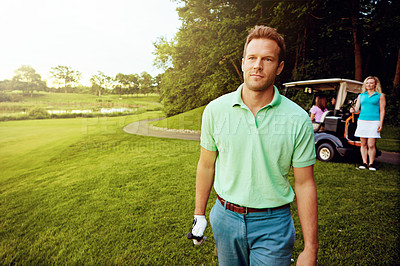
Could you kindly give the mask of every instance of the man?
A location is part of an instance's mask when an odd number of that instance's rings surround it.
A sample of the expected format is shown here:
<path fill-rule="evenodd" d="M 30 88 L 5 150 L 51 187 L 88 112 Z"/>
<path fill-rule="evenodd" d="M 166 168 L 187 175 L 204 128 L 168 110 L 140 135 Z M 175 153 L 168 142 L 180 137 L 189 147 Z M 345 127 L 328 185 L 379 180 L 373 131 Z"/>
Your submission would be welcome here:
<path fill-rule="evenodd" d="M 225 95 L 211 102 L 204 110 L 201 134 L 201 153 L 197 168 L 195 217 L 192 232 L 193 236 L 202 236 L 207 224 L 205 216 L 207 202 L 213 184 L 218 198 L 210 214 L 210 220 L 218 253 L 219 265 L 290 265 L 295 233 L 289 205 L 294 199 L 294 192 L 288 181 L 288 174 L 292 165 L 295 179 L 295 189 L 298 212 L 303 233 L 305 246 L 297 261 L 297 265 L 315 265 L 318 250 L 317 229 L 317 196 L 312 166 L 315 162 L 315 151 L 312 124 L 306 112 L 298 106 L 280 94 L 274 85 L 275 77 L 280 74 L 284 66 L 283 58 L 285 51 L 284 39 L 273 28 L 262 26 L 255 26 L 249 33 L 244 49 L 242 68 L 245 82 L 236 91 Z M 202 243 L 194 240 L 195 244 Z"/>

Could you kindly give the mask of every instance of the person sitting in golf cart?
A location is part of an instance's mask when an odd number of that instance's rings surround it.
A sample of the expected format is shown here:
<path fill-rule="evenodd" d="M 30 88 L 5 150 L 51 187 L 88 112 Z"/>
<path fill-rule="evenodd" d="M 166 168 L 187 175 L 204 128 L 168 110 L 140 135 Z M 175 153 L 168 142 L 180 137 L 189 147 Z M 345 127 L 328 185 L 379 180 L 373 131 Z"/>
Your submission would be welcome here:
<path fill-rule="evenodd" d="M 318 95 L 315 100 L 316 102 L 314 106 L 310 109 L 310 117 L 313 122 L 315 121 L 315 122 L 319 123 L 321 122 L 321 118 L 324 112 L 328 111 L 327 106 L 327 97 L 324 95 Z"/>
<path fill-rule="evenodd" d="M 331 100 L 331 104 L 332 108 L 329 109 L 334 109 L 336 104 L 336 97 L 332 97 Z"/>

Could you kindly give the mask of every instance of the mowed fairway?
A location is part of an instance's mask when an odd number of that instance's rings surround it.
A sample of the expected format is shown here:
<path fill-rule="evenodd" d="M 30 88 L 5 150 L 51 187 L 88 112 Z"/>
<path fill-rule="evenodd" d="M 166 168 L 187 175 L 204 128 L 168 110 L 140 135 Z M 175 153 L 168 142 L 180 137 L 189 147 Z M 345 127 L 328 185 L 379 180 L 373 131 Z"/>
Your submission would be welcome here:
<path fill-rule="evenodd" d="M 138 136 L 125 133 L 122 128 L 131 122 L 164 116 L 161 112 L 148 112 L 140 115 L 106 118 L 13 121 L 0 123 L 0 264 L 80 264 L 185 265 L 217 265 L 210 225 L 204 234 L 209 238 L 203 246 L 194 246 L 185 236 L 190 230 L 193 217 L 196 167 L 200 149 L 198 142 Z M 319 265 L 395 265 L 399 260 L 399 187 L 398 166 L 382 164 L 378 172 L 359 171 L 350 163 L 326 163 L 316 162 L 315 175 L 318 188 L 320 237 Z M 297 231 L 294 258 L 298 256 L 302 246 L 302 240 L 295 202 L 292 209 Z M 212 193 L 207 216 L 215 199 L 216 194 Z"/>
<path fill-rule="evenodd" d="M 147 119 L 161 116 L 160 111 L 139 116 L 107 118 L 54 120 L 19 121 L 0 123 L 1 148 L 0 157 L 1 172 L 0 185 L 0 264 L 19 263 L 27 264 L 46 263 L 85 263 L 93 264 L 116 263 L 151 264 L 174 264 L 185 261 L 189 263 L 200 263 L 203 259 L 192 255 L 185 259 L 185 253 L 191 253 L 192 246 L 185 236 L 191 225 L 194 187 L 194 174 L 199 148 L 198 142 L 192 141 L 168 140 L 130 135 L 121 131 L 124 125 L 139 119 Z M 212 252 L 213 246 L 201 247 Z"/>

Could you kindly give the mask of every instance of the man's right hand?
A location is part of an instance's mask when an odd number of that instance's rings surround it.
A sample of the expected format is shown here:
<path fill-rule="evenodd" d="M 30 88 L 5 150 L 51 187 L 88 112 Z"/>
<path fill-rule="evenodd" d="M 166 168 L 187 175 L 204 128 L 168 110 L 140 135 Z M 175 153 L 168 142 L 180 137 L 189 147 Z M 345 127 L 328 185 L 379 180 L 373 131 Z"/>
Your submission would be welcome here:
<path fill-rule="evenodd" d="M 199 241 L 195 239 L 193 239 L 193 243 L 196 245 L 199 245 L 203 243 L 205 238 L 204 239 L 203 234 L 205 230 L 207 225 L 207 221 L 205 215 L 194 215 L 194 218 L 192 230 L 192 235 L 196 237 L 203 237 L 203 239 Z"/>

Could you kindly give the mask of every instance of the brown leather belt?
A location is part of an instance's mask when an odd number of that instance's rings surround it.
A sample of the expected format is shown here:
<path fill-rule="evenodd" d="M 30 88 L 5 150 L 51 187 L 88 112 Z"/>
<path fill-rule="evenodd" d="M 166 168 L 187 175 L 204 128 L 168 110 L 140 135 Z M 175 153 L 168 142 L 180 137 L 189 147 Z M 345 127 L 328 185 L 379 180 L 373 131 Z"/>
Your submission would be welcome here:
<path fill-rule="evenodd" d="M 291 204 L 286 204 L 278 207 L 270 208 L 264 208 L 262 209 L 245 207 L 241 206 L 228 202 L 226 202 L 226 209 L 240 214 L 244 214 L 258 212 L 265 212 L 277 210 L 285 208 L 289 206 Z M 225 206 L 225 200 L 223 199 L 218 195 L 217 194 L 218 199 L 222 205 L 223 206 Z"/>

